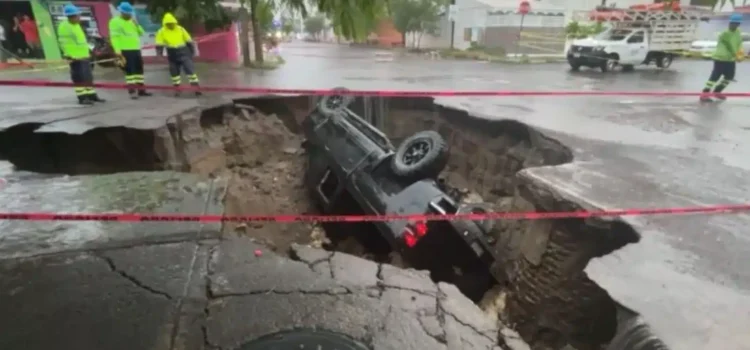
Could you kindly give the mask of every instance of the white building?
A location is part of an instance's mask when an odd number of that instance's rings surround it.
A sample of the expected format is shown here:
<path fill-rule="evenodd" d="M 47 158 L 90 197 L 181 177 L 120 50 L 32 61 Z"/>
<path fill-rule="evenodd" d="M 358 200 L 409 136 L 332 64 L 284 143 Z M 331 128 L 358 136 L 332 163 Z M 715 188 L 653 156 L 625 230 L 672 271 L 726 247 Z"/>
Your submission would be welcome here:
<path fill-rule="evenodd" d="M 604 0 L 563 0 L 529 0 L 530 6 L 530 12 L 525 16 L 520 15 L 517 10 L 521 0 L 455 0 L 453 43 L 453 47 L 457 49 L 467 49 L 473 44 L 487 48 L 498 48 L 506 52 L 539 53 L 563 52 L 564 27 L 571 21 L 574 12 L 592 10 L 599 6 L 603 5 L 623 8 L 638 4 L 650 3 L 650 0 Z M 522 36 L 521 43 L 517 41 Z M 523 36 L 520 35 L 523 27 Z"/>

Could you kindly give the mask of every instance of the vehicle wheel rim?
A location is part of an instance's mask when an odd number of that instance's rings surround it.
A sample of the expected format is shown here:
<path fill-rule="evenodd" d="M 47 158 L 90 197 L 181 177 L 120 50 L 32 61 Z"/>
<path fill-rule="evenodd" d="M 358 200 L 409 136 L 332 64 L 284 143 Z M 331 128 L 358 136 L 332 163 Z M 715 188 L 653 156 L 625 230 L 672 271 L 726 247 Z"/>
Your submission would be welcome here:
<path fill-rule="evenodd" d="M 406 165 L 413 165 L 419 163 L 427 154 L 430 150 L 430 145 L 427 141 L 422 140 L 415 142 L 407 148 L 402 158 L 403 163 Z"/>
<path fill-rule="evenodd" d="M 662 67 L 668 67 L 671 63 L 671 61 L 669 57 L 663 57 L 662 60 Z"/>
<path fill-rule="evenodd" d="M 609 70 L 615 69 L 614 68 L 616 64 L 614 60 L 610 59 L 607 62 L 607 66 Z"/>
<path fill-rule="evenodd" d="M 331 95 L 326 102 L 326 106 L 330 109 L 338 109 L 343 103 L 343 101 L 344 97 L 340 95 Z"/>

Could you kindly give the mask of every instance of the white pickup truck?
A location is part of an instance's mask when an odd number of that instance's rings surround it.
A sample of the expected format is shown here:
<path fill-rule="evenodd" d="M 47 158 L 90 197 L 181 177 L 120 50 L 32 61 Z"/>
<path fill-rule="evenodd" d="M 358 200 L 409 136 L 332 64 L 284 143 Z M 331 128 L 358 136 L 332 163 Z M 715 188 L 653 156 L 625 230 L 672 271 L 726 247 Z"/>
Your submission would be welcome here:
<path fill-rule="evenodd" d="M 701 19 L 700 15 L 682 11 L 678 12 L 670 11 L 643 11 L 619 10 L 607 12 L 606 24 L 608 29 L 598 35 L 583 39 L 574 40 L 567 52 L 567 59 L 572 70 L 577 70 L 584 66 L 600 69 L 604 72 L 611 71 L 619 66 L 625 71 L 633 70 L 636 65 L 653 63 L 660 68 L 668 68 L 678 52 L 688 51 L 695 38 L 697 29 Z M 600 15 L 596 19 L 601 20 Z"/>

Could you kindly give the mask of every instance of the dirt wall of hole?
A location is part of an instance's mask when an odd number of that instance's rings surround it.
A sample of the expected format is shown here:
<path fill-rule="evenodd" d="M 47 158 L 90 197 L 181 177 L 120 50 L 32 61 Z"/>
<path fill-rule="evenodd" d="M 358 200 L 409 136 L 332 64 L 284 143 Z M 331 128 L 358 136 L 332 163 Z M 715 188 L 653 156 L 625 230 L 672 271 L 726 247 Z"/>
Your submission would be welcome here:
<path fill-rule="evenodd" d="M 500 260 L 492 269 L 494 275 L 506 285 L 504 308 L 499 317 L 514 326 L 534 349 L 559 349 L 569 344 L 580 350 L 599 349 L 615 336 L 617 325 L 617 306 L 610 296 L 586 276 L 583 270 L 591 258 L 606 254 L 638 239 L 627 226 L 609 223 L 591 224 L 578 219 L 570 220 L 507 221 L 498 223 L 493 233 L 495 250 Z M 567 163 L 573 160 L 572 152 L 563 144 L 522 123 L 511 120 L 489 120 L 474 117 L 463 111 L 437 106 L 429 99 L 390 99 L 388 103 L 388 116 L 385 123 L 385 132 L 394 139 L 394 144 L 416 132 L 424 130 L 437 130 L 451 146 L 451 157 L 445 176 L 452 185 L 470 188 L 500 211 L 561 211 L 582 209 L 575 204 L 555 197 L 552 193 L 516 175 L 521 169 Z"/>

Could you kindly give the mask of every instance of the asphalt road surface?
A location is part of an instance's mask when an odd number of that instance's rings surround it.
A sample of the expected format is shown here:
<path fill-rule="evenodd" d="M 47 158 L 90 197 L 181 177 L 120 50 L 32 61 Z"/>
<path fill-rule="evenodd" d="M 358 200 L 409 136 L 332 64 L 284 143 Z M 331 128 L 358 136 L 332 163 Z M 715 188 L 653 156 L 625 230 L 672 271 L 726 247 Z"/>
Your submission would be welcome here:
<path fill-rule="evenodd" d="M 699 104 L 696 98 L 630 97 L 497 97 L 493 98 L 440 98 L 439 103 L 465 109 L 490 119 L 516 119 L 536 127 L 574 149 L 577 161 L 563 166 L 525 170 L 523 175 L 551 185 L 560 195 L 595 208 L 663 207 L 742 203 L 750 199 L 750 187 L 746 178 L 749 168 L 750 100 L 738 97 L 719 104 Z M 585 271 L 621 303 L 638 311 L 674 349 L 743 349 L 750 343 L 750 270 L 746 269 L 750 248 L 750 234 L 744 233 L 750 220 L 746 213 L 709 216 L 626 218 L 643 236 L 643 241 L 591 262 Z M 565 64 L 517 65 L 398 58 L 393 62 L 375 62 L 371 51 L 320 44 L 290 44 L 281 51 L 288 64 L 277 70 L 253 73 L 223 68 L 202 68 L 200 74 L 204 85 L 221 85 L 290 88 L 328 88 L 343 86 L 354 89 L 461 90 L 658 91 L 700 91 L 711 68 L 710 61 L 677 61 L 667 72 L 645 66 L 632 73 L 603 74 L 598 71 L 569 72 Z M 71 89 L 12 88 L 0 87 L 0 100 L 4 111 L 0 118 L 75 108 Z M 750 81 L 743 79 L 750 65 L 738 66 L 738 82 L 729 86 L 728 92 L 750 92 Z M 162 66 L 147 71 L 148 83 L 168 84 L 168 78 Z M 66 74 L 30 73 L 22 77 L 67 80 Z M 105 92 L 104 97 L 121 99 L 125 92 Z"/>

